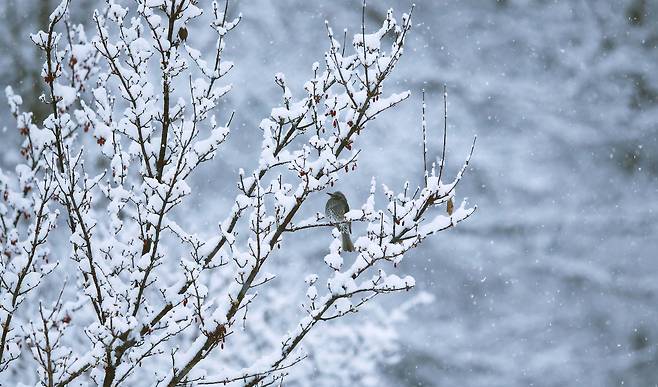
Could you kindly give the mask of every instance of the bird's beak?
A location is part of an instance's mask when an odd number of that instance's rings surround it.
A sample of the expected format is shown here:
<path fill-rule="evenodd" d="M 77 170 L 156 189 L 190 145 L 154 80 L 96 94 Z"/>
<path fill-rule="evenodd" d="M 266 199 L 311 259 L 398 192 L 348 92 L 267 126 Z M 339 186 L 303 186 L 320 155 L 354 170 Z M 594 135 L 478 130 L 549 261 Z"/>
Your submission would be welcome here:
<path fill-rule="evenodd" d="M 329 192 L 327 192 L 327 195 L 332 196 L 333 196 L 333 193 Z"/>

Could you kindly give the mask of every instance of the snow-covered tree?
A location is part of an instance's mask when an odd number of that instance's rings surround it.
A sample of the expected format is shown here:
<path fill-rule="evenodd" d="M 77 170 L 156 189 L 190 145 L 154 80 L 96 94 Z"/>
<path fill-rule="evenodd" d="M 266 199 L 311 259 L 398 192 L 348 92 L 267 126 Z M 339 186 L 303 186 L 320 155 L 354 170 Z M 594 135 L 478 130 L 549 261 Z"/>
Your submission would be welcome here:
<path fill-rule="evenodd" d="M 455 189 L 467 167 L 473 147 L 456 177 L 448 179 L 444 170 L 446 127 L 440 160 L 428 169 L 425 117 L 415 135 L 423 136 L 423 168 L 416 177 L 422 184 L 415 188 L 403 178 L 397 191 L 383 185 L 380 194 L 373 176 L 367 201 L 347 212 L 345 222 L 364 225 L 364 234 L 353 233 L 355 253 L 342 251 L 338 228 L 320 212 L 302 219 L 304 205 L 310 197 L 330 191 L 372 151 L 358 146 L 361 132 L 378 129 L 372 124 L 377 117 L 408 98 L 410 92 L 392 93 L 384 87 L 402 55 L 405 39 L 411 28 L 411 13 L 396 17 L 391 10 L 376 31 L 367 34 L 365 20 L 349 43 L 346 32 L 337 37 L 327 24 L 328 48 L 323 60 L 312 64 L 303 90 L 290 90 L 283 73 L 273 76 L 283 99 L 260 124 L 262 144 L 255 169 L 240 171 L 235 181 L 218 183 L 237 186 L 237 193 L 225 218 L 217 221 L 217 230 L 185 229 L 174 220 L 192 191 L 187 182 L 199 167 L 217 156 L 229 135 L 233 114 L 216 118 L 219 101 L 233 89 L 222 80 L 235 65 L 223 56 L 227 41 L 242 17 L 228 17 L 228 4 L 214 3 L 205 11 L 216 39 L 215 51 L 208 54 L 191 46 L 203 12 L 196 0 L 108 0 L 104 9 L 93 12 L 93 33 L 68 21 L 70 0 L 63 0 L 50 17 L 48 27 L 30 37 L 46 58 L 41 73 L 46 88 L 41 98 L 51 114 L 42 122 L 34 122 L 32 113 L 21 111 L 22 99 L 8 87 L 6 93 L 22 139 L 21 154 L 25 160 L 12 171 L 0 171 L 0 256 L 0 380 L 57 387 L 72 383 L 98 385 L 267 385 L 284 381 L 293 385 L 315 377 L 318 385 L 376 384 L 376 363 L 393 360 L 394 322 L 426 297 L 415 297 L 391 311 L 372 306 L 369 320 L 356 324 L 345 323 L 349 315 L 374 304 L 369 302 L 377 295 L 411 290 L 415 279 L 395 272 L 404 255 L 429 237 L 469 217 L 475 209 L 455 200 Z M 321 229 L 335 231 L 323 261 L 331 269 L 284 281 L 306 281 L 306 299 L 289 300 L 288 284 L 279 282 L 276 263 L 294 249 L 286 239 L 292 233 L 313 233 Z"/>

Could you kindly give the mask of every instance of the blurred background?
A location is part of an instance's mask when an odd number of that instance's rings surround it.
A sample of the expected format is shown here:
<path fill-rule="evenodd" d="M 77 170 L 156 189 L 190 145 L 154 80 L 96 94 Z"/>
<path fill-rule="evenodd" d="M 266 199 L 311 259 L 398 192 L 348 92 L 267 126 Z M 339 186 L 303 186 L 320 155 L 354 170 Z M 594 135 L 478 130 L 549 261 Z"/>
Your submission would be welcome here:
<path fill-rule="evenodd" d="M 431 160 L 440 154 L 443 119 L 442 84 L 448 87 L 448 171 L 454 173 L 462 164 L 474 135 L 479 136 L 475 154 L 457 195 L 479 206 L 476 215 L 453 230 L 438 235 L 406 258 L 399 271 L 415 275 L 418 290 L 434 294 L 434 303 L 414 310 L 399 328 L 400 361 L 382 370 L 390 386 L 658 386 L 658 0 L 603 1 L 599 0 L 416 0 L 413 28 L 403 57 L 387 92 L 412 91 L 412 98 L 374 122 L 359 140 L 371 152 L 361 159 L 360 168 L 338 186 L 357 207 L 367 196 L 371 176 L 392 187 L 401 187 L 406 179 L 417 185 L 422 177 L 420 134 L 421 89 L 426 91 Z M 224 109 L 236 111 L 236 126 L 226 150 L 194 180 L 195 195 L 188 203 L 203 228 L 213 231 L 235 195 L 234 179 L 237 169 L 254 167 L 261 139 L 258 124 L 281 99 L 273 80 L 274 72 L 285 72 L 294 95 L 300 96 L 314 61 L 322 61 L 327 42 L 324 19 L 337 31 L 348 28 L 348 37 L 360 29 L 361 7 L 360 1 L 241 1 L 231 2 L 230 13 L 243 13 L 243 22 L 229 38 L 226 56 L 237 65 L 227 80 L 235 85 Z M 42 91 L 39 56 L 28 37 L 46 22 L 55 0 L 4 0 L 0 6 L 0 84 L 12 86 L 38 116 L 46 113 L 38 98 Z M 293 250 L 290 256 L 292 273 L 319 270 L 329 237 Z M 10 168 L 18 156 L 11 145 L 19 140 L 5 103 L 0 106 L 0 167 Z M 368 30 L 377 29 L 389 7 L 394 7 L 398 18 L 412 6 L 408 1 L 372 1 L 365 8 Z M 86 23 L 97 2 L 73 0 L 73 20 Z M 202 28 L 191 30 L 189 39 L 212 49 L 212 35 Z M 322 197 L 306 210 L 308 214 L 323 210 Z M 402 294 L 382 301 L 394 305 L 405 299 Z"/>

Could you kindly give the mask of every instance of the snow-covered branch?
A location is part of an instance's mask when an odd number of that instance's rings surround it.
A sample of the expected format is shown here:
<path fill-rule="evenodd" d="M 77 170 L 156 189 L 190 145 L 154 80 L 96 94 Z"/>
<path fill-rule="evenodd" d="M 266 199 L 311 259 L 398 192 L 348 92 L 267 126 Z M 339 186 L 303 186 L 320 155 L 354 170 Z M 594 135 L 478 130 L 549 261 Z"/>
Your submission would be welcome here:
<path fill-rule="evenodd" d="M 47 29 L 30 37 L 44 53 L 45 102 L 51 111 L 43 123 L 35 123 L 31 114 L 20 111 L 22 100 L 8 88 L 6 93 L 23 142 L 21 152 L 26 161 L 12 173 L 0 172 L 2 265 L 0 269 L 2 340 L 0 350 L 0 372 L 7 370 L 27 342 L 43 385 L 62 386 L 77 382 L 108 386 L 144 384 L 163 386 L 241 383 L 250 387 L 282 382 L 310 356 L 301 349 L 314 330 L 363 309 L 377 295 L 411 290 L 416 280 L 394 273 L 403 256 L 433 234 L 455 226 L 475 212 L 463 201 L 455 207 L 456 186 L 464 176 L 473 151 L 472 147 L 461 170 L 451 182 L 443 183 L 445 144 L 439 167 L 417 173 L 425 183 L 411 193 L 409 181 L 397 193 L 384 186 L 379 197 L 373 177 L 368 200 L 336 222 L 319 214 L 303 220 L 310 199 L 333 188 L 372 151 L 361 145 L 360 134 L 376 129 L 375 120 L 410 97 L 410 91 L 389 91 L 390 77 L 403 54 L 405 40 L 411 28 L 411 12 L 396 19 L 391 9 L 373 33 L 368 33 L 364 18 L 349 47 L 343 47 L 327 22 L 328 47 L 323 61 L 313 63 L 303 90 L 293 90 L 280 72 L 273 78 L 282 95 L 280 104 L 270 110 L 259 124 L 262 136 L 257 165 L 249 173 L 241 168 L 236 179 L 237 192 L 228 213 L 210 237 L 207 230 L 188 230 L 176 222 L 192 192 L 189 179 L 203 163 L 211 161 L 228 138 L 233 113 L 221 119 L 214 116 L 220 101 L 233 87 L 220 84 L 235 65 L 223 57 L 226 43 L 242 16 L 229 17 L 229 4 L 213 2 L 206 16 L 196 0 L 108 0 L 106 7 L 93 13 L 93 35 L 88 39 L 83 27 L 71 24 L 68 14 L 69 0 L 64 0 L 52 15 Z M 288 237 L 294 233 L 310 233 L 337 227 L 345 229 L 356 223 L 366 224 L 365 234 L 355 236 L 354 262 L 341 247 L 338 230 L 324 260 L 332 273 L 325 278 L 309 273 L 301 319 L 291 313 L 282 338 L 263 319 L 280 275 L 276 261 L 292 249 Z M 37 290 L 43 277 L 64 265 L 76 281 L 65 281 L 53 304 L 40 303 L 29 323 L 17 331 L 15 320 L 27 294 Z M 56 230 L 66 236 L 68 260 L 49 258 L 49 238 L 61 211 L 69 227 Z M 216 42 L 211 55 L 194 47 L 193 35 L 204 19 Z M 244 337 L 256 338 L 258 353 L 240 352 Z"/>

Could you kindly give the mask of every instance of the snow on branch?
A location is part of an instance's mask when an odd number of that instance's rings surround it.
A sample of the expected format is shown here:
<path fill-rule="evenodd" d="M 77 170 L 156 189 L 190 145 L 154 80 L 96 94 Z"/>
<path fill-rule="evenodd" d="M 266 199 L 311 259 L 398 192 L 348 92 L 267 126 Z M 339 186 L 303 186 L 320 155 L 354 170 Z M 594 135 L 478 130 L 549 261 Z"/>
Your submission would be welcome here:
<path fill-rule="evenodd" d="M 372 153 L 359 138 L 366 131 L 377 131 L 373 121 L 410 97 L 410 92 L 389 90 L 389 80 L 403 53 L 412 11 L 396 17 L 392 9 L 372 33 L 366 33 L 365 15 L 348 48 L 339 42 L 327 22 L 327 49 L 322 62 L 313 63 L 303 90 L 294 90 L 280 72 L 272 80 L 281 93 L 281 103 L 265 113 L 259 127 L 263 135 L 257 162 L 251 172 L 241 168 L 236 179 L 237 192 L 227 214 L 209 238 L 206 230 L 189 230 L 176 222 L 193 192 L 188 179 L 221 152 L 234 115 L 215 117 L 219 102 L 233 87 L 223 81 L 235 65 L 223 57 L 227 41 L 243 16 L 229 17 L 229 2 L 211 4 L 208 24 L 202 27 L 203 11 L 196 0 L 108 0 L 104 8 L 93 12 L 90 38 L 82 25 L 73 25 L 68 18 L 69 0 L 63 1 L 52 14 L 47 27 L 30 38 L 44 53 L 44 102 L 50 114 L 39 124 L 31 113 L 21 111 L 22 99 L 8 87 L 5 92 L 21 138 L 22 162 L 12 171 L 0 171 L 0 241 L 2 256 L 0 271 L 0 372 L 8 372 L 24 350 L 31 351 L 39 382 L 51 386 L 85 383 L 107 386 L 148 384 L 160 386 L 234 384 L 261 386 L 290 380 L 310 357 L 302 343 L 314 344 L 312 332 L 368 307 L 374 296 L 412 290 L 416 280 L 396 272 L 403 256 L 430 236 L 455 226 L 476 211 L 464 201 L 455 207 L 456 188 L 466 172 L 475 141 L 460 171 L 450 182 L 443 182 L 446 129 L 440 166 L 427 171 L 427 145 L 423 145 L 423 186 L 412 191 L 408 181 L 396 192 L 383 185 L 379 194 L 373 177 L 368 200 L 336 222 L 320 214 L 301 220 L 309 199 L 336 186 L 345 175 L 356 170 L 360 159 Z M 357 222 L 365 223 L 366 233 L 355 236 L 355 255 L 342 251 L 338 230 L 323 259 L 331 274 L 323 278 L 314 273 L 304 277 L 307 286 L 300 317 L 291 312 L 271 321 L 270 308 L 281 306 L 278 261 L 294 252 L 288 237 L 292 234 L 344 229 Z M 53 272 L 75 278 L 59 284 L 57 298 L 31 305 L 25 302 Z M 206 27 L 216 39 L 211 54 L 194 47 L 193 31 Z M 67 223 L 55 232 L 66 242 L 68 259 L 52 258 L 50 238 L 59 221 Z M 385 348 L 390 341 L 373 338 L 352 345 L 375 359 L 377 351 L 359 347 Z M 379 322 L 379 331 L 388 331 L 391 323 Z M 423 106 L 423 143 L 427 131 Z M 337 330 L 336 337 L 348 337 L 347 331 Z"/>

